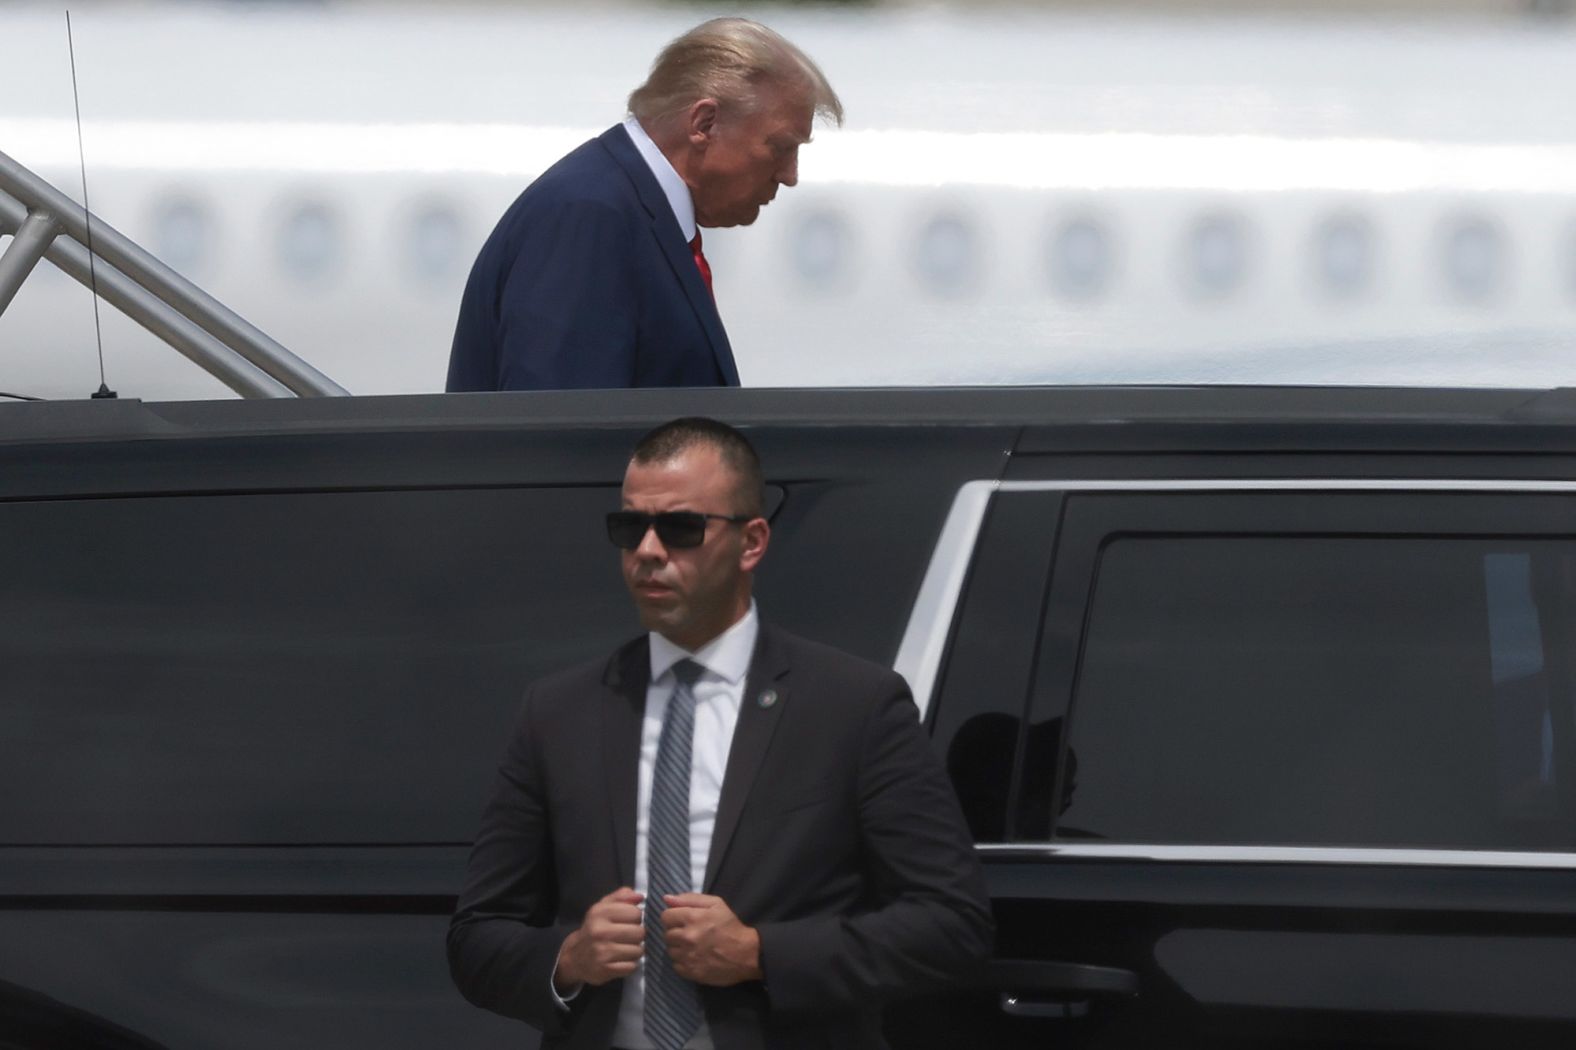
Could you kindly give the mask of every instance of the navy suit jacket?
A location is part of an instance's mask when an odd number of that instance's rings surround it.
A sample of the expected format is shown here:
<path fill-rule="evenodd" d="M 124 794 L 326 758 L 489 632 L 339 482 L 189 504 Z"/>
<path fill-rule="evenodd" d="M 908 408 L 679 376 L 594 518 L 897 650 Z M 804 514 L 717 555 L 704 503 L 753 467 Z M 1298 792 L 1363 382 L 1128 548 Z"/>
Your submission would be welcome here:
<path fill-rule="evenodd" d="M 446 383 L 449 391 L 670 386 L 738 386 L 739 379 L 721 319 L 661 187 L 623 127 L 619 124 L 568 154 L 525 189 L 501 219 L 479 253 L 463 294 Z"/>
<path fill-rule="evenodd" d="M 716 1050 L 874 1050 L 883 1046 L 879 1009 L 885 1001 L 951 982 L 969 971 L 989 953 L 993 926 L 981 870 L 954 793 L 932 752 L 905 683 L 892 671 L 762 623 L 725 772 L 703 886 L 759 932 L 765 981 L 700 990 Z M 565 1012 L 554 1004 L 549 984 L 562 942 L 596 900 L 620 886 L 633 886 L 641 726 L 649 677 L 649 647 L 644 635 L 611 657 L 540 680 L 527 695 L 476 841 L 447 941 L 451 973 L 470 1002 L 543 1028 L 543 1048 L 607 1050 L 619 1008 L 623 981 L 582 989 Z"/>

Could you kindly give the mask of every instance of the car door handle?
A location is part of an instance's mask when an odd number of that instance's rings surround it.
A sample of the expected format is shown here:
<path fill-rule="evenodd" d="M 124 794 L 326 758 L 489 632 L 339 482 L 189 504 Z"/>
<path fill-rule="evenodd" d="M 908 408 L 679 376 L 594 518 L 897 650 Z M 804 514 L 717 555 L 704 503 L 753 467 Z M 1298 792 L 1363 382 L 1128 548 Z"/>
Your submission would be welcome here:
<path fill-rule="evenodd" d="M 1088 1015 L 1088 1000 L 1072 1002 L 1034 999 L 1011 993 L 1002 993 L 1000 999 L 1000 1009 L 1010 1016 L 1022 1018 L 1057 1019 L 1072 1019 Z"/>
<path fill-rule="evenodd" d="M 1135 972 L 1121 968 L 1057 961 L 1025 960 L 992 960 L 985 969 L 985 977 L 991 987 L 999 990 L 1001 1010 L 1012 1016 L 1041 1018 L 1074 1016 L 1083 1010 L 1074 1008 L 1080 1001 L 1095 997 L 1129 997 L 1138 994 L 1140 980 Z"/>

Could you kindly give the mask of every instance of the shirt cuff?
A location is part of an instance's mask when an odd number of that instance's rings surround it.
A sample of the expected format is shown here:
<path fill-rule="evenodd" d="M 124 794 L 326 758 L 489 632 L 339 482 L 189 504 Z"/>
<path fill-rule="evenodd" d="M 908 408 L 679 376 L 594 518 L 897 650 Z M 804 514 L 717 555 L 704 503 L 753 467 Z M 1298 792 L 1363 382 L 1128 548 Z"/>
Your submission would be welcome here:
<path fill-rule="evenodd" d="M 558 1009 L 562 1012 L 568 1012 L 570 1008 L 570 1001 L 580 994 L 583 989 L 583 985 L 577 985 L 568 995 L 559 995 L 555 981 L 558 965 L 556 961 L 549 982 L 549 990 Z"/>

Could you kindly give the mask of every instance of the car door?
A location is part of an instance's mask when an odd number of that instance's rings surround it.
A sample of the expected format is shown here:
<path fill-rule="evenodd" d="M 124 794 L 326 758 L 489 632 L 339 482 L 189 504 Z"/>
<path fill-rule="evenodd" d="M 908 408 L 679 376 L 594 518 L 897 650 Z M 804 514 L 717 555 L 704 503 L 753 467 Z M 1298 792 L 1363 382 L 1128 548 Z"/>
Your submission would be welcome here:
<path fill-rule="evenodd" d="M 1297 1041 L 1570 1045 L 1576 1025 L 1576 732 L 1576 615 L 1576 497 L 1565 482 L 1295 481 L 1004 483 L 993 516 L 1041 516 L 1038 546 L 1022 548 L 1025 579 L 1046 578 L 1034 631 L 1039 642 L 1016 735 L 1000 841 L 983 840 L 1000 929 L 995 991 L 1025 1046 L 1051 1040 L 1127 1045 Z M 980 613 L 963 603 L 955 637 Z"/>
<path fill-rule="evenodd" d="M 1574 1016 L 1567 990 L 1576 967 L 1574 792 L 1572 486 L 1562 482 L 1331 480 L 978 482 L 960 492 L 930 574 L 951 584 L 921 598 L 909 634 L 929 642 L 905 646 L 909 672 L 985 860 L 999 928 L 997 957 L 969 989 L 892 1009 L 888 1030 L 903 1047 L 1327 1043 L 1568 1045 Z"/>

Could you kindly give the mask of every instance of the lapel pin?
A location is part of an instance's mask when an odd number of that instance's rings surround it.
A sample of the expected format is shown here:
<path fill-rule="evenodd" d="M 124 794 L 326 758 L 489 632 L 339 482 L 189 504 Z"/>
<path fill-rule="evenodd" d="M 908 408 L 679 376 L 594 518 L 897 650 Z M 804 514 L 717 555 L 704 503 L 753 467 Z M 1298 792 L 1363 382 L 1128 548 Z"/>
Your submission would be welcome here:
<path fill-rule="evenodd" d="M 763 709 L 768 709 L 775 705 L 778 699 L 778 695 L 776 691 L 772 689 L 766 689 L 758 695 L 757 700 L 758 706 Z"/>

